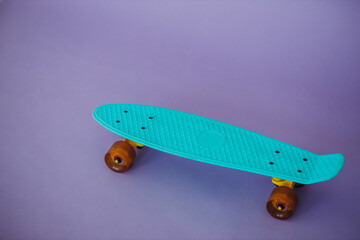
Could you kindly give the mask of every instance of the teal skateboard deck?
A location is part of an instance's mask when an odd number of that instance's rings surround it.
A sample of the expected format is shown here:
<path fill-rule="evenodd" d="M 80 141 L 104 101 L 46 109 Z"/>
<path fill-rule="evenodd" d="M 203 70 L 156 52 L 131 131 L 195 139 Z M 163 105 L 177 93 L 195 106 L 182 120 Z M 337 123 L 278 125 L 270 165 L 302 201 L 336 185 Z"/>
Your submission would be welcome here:
<path fill-rule="evenodd" d="M 110 131 L 132 141 L 170 154 L 214 165 L 251 172 L 303 184 L 311 184 L 331 179 L 339 173 L 344 163 L 344 157 L 340 154 L 319 155 L 262 135 L 228 124 L 196 115 L 175 110 L 151 106 L 131 104 L 108 104 L 97 107 L 93 113 L 94 119 L 101 125 Z"/>

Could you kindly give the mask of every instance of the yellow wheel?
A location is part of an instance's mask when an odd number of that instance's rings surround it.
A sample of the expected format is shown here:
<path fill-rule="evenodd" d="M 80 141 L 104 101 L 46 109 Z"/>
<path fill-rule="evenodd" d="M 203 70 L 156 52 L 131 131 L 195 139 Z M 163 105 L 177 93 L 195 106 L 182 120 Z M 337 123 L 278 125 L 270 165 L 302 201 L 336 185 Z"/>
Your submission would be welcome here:
<path fill-rule="evenodd" d="M 270 215 L 278 219 L 283 220 L 290 218 L 295 210 L 298 199 L 298 197 L 295 191 L 291 188 L 283 186 L 279 186 L 275 188 L 274 188 L 268 200 L 266 207 Z"/>
<path fill-rule="evenodd" d="M 133 147 L 128 143 L 124 141 L 116 141 L 111 147 L 108 151 L 105 156 L 105 162 L 106 164 L 111 170 L 119 173 L 127 171 L 131 165 L 136 156 L 136 153 Z"/>

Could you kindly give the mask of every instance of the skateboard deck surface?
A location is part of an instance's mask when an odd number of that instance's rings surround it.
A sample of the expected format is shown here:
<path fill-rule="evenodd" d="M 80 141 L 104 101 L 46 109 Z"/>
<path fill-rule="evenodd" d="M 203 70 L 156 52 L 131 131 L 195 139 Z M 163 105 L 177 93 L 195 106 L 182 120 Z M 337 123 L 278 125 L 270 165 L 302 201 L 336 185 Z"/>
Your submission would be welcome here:
<path fill-rule="evenodd" d="M 210 164 L 251 172 L 304 184 L 309 184 L 324 181 L 330 179 L 339 173 L 344 163 L 344 157 L 340 154 L 318 155 L 291 145 L 235 126 L 189 113 L 164 108 L 133 104 L 108 104 L 97 107 L 93 113 L 93 118 L 108 130 L 125 138 L 155 149 L 182 157 Z"/>

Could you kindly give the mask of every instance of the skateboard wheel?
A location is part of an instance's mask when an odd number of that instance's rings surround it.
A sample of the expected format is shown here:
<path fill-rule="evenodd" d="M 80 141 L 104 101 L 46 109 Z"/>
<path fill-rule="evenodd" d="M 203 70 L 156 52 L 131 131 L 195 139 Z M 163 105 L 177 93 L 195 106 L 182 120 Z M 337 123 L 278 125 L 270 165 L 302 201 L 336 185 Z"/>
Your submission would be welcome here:
<path fill-rule="evenodd" d="M 283 186 L 279 186 L 275 188 L 274 188 L 267 202 L 267 203 L 266 207 L 270 215 L 277 219 L 284 220 L 290 218 L 295 210 L 298 199 L 296 192 L 292 189 L 288 187 Z"/>
<path fill-rule="evenodd" d="M 120 173 L 127 171 L 131 165 L 136 156 L 136 153 L 133 147 L 128 143 L 124 141 L 117 141 L 112 145 L 108 151 L 105 156 L 105 162 L 108 167 L 113 171 Z"/>

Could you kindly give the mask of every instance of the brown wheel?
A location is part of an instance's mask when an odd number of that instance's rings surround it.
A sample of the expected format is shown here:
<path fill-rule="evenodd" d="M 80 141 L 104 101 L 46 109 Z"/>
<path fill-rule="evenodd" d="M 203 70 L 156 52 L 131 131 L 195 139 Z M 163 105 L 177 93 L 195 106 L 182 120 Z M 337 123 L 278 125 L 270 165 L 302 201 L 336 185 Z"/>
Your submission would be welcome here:
<path fill-rule="evenodd" d="M 266 207 L 270 215 L 277 219 L 284 220 L 290 218 L 294 211 L 295 210 L 298 199 L 296 192 L 292 189 L 288 187 L 283 186 L 279 186 L 275 188 L 274 188 L 267 202 L 267 203 Z"/>
<path fill-rule="evenodd" d="M 132 163 L 136 156 L 136 153 L 133 147 L 128 143 L 124 141 L 116 141 L 111 147 L 108 151 L 105 156 L 105 162 L 106 164 L 111 170 L 119 173 L 127 171 Z"/>

